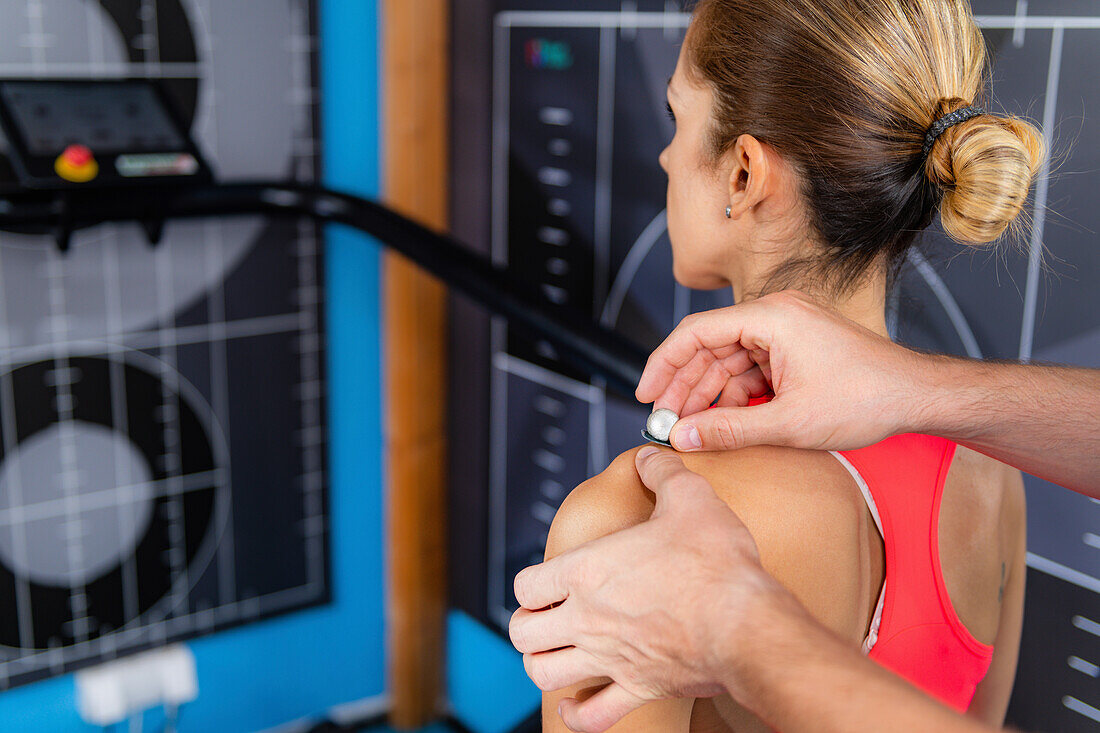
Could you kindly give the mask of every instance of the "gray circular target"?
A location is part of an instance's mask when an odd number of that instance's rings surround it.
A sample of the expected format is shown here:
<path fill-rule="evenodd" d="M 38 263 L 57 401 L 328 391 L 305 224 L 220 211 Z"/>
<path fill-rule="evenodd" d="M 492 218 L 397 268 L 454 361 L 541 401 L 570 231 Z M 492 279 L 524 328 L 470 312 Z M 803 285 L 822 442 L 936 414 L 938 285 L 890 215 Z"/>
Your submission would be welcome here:
<path fill-rule="evenodd" d="M 88 584 L 128 558 L 152 520 L 154 487 L 150 468 L 135 445 L 122 434 L 94 422 L 75 421 L 65 425 L 54 424 L 27 439 L 0 463 L 0 559 L 18 575 L 40 584 L 69 587 Z M 66 474 L 57 470 L 60 458 L 65 454 L 76 469 Z M 70 551 L 74 532 L 79 532 L 80 553 Z"/>

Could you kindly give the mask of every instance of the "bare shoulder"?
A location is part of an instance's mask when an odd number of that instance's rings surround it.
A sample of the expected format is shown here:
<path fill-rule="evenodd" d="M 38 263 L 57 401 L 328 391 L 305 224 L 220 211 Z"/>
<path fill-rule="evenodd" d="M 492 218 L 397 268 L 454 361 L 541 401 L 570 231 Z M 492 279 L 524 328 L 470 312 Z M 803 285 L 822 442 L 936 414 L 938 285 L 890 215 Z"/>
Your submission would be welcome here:
<path fill-rule="evenodd" d="M 862 495 L 847 470 L 828 452 L 761 446 L 730 453 L 692 454 L 686 462 L 688 467 L 709 479 L 721 498 L 739 515 L 757 541 L 763 566 L 785 585 L 821 622 L 852 642 L 862 641 L 882 579 L 883 564 L 881 540 Z"/>
<path fill-rule="evenodd" d="M 680 454 L 687 468 L 705 477 L 721 499 L 735 511 L 756 539 L 764 566 L 793 592 L 819 619 L 839 632 L 857 637 L 870 584 L 864 555 L 870 552 L 867 529 L 874 532 L 865 503 L 845 469 L 828 453 L 763 446 L 728 452 Z M 583 543 L 645 521 L 651 516 L 656 499 L 640 480 L 633 460 L 640 446 L 620 454 L 605 471 L 578 486 L 563 503 L 550 530 L 546 553 L 549 558 Z"/>
<path fill-rule="evenodd" d="M 619 455 L 605 470 L 574 488 L 563 502 L 554 518 L 548 537 L 545 555 L 548 559 L 579 545 L 645 521 L 652 513 L 655 503 L 654 495 L 645 488 L 638 475 L 635 465 L 635 456 L 641 445 Z"/>
<path fill-rule="evenodd" d="M 847 471 L 827 452 L 768 446 L 758 446 L 737 451 L 687 454 L 683 457 L 687 467 L 707 478 L 721 497 L 752 527 L 754 522 L 759 530 L 773 528 L 789 535 L 803 529 L 824 524 L 840 528 L 852 528 L 866 512 L 866 504 Z"/>
<path fill-rule="evenodd" d="M 864 505 L 845 470 L 827 453 L 766 446 L 760 446 L 736 451 L 680 454 L 687 468 L 707 479 L 720 497 L 745 521 L 763 530 L 774 526 L 787 528 L 856 519 Z M 635 457 L 641 445 L 622 453 L 602 472 L 579 485 L 567 496 L 554 520 L 548 544 L 548 554 L 557 554 L 569 548 L 639 523 L 649 518 L 655 505 L 655 497 L 642 483 L 635 466 Z"/>

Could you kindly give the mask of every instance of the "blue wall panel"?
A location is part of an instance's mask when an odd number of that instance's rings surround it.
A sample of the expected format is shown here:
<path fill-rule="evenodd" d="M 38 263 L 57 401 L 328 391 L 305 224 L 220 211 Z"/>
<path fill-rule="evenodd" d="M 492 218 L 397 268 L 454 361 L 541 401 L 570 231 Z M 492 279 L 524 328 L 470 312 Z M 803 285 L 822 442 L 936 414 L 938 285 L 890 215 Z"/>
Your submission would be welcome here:
<path fill-rule="evenodd" d="M 447 621 L 448 646 L 446 674 L 451 707 L 456 718 L 475 733 L 505 733 L 512 729 L 539 706 L 542 695 L 525 674 L 521 655 L 504 639 L 461 611 L 451 611 Z"/>

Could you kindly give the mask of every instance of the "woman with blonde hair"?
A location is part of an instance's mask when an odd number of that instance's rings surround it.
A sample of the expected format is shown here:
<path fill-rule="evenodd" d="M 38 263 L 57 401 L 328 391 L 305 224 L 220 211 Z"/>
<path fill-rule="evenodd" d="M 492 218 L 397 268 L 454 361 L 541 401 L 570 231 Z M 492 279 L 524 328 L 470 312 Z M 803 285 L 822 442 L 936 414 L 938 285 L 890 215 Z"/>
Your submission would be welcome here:
<path fill-rule="evenodd" d="M 966 0 L 700 0 L 667 92 L 677 132 L 659 160 L 668 177 L 668 224 L 677 282 L 696 289 L 732 288 L 736 303 L 792 286 L 877 333 L 884 334 L 887 289 L 907 251 L 938 210 L 944 231 L 960 243 L 978 245 L 997 241 L 1017 219 L 1045 154 L 1040 133 L 1028 122 L 984 110 L 985 46 Z M 830 452 L 759 446 L 725 453 L 684 453 L 686 467 L 704 476 L 755 536 L 763 563 L 823 624 L 880 663 L 940 700 L 998 726 L 1004 719 L 1016 666 L 1023 609 L 1026 516 L 1020 472 L 944 439 L 905 434 L 857 451 Z M 551 527 L 546 557 L 647 519 L 654 503 L 634 468 L 634 448 L 570 494 Z M 693 731 L 763 730 L 767 727 L 728 697 L 651 702 L 628 716 L 612 730 Z M 683 416 L 707 408 L 702 396 L 723 389 L 719 405 L 742 405 L 769 399 L 763 373 L 746 388 L 744 352 L 731 349 L 667 405 Z M 566 730 L 556 712 L 559 699 L 597 694 L 606 679 L 544 694 L 544 731 Z M 713 608 L 716 625 L 724 609 Z"/>

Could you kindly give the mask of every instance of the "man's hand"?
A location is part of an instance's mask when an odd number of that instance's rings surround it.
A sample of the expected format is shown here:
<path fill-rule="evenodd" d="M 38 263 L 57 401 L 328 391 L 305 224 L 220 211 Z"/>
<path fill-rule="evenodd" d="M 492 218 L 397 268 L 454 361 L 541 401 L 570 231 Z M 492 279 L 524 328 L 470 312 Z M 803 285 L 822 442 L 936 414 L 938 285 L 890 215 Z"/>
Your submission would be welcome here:
<path fill-rule="evenodd" d="M 635 392 L 639 401 L 677 412 L 682 418 L 672 430 L 671 442 L 679 450 L 726 450 L 762 443 L 812 449 L 852 449 L 865 446 L 910 428 L 921 393 L 918 383 L 923 357 L 818 305 L 800 293 L 787 290 L 735 306 L 687 316 L 651 355 Z M 765 393 L 770 385 L 776 396 L 770 403 L 746 408 L 748 397 Z M 705 410 L 720 395 L 717 409 Z"/>
<path fill-rule="evenodd" d="M 919 432 L 948 438 L 1034 475 L 1100 499 L 1100 432 L 1096 426 L 1100 407 L 1100 370 L 983 362 L 914 352 L 862 327 L 790 290 L 734 306 L 687 316 L 651 355 L 635 392 L 639 401 L 677 412 L 682 417 L 672 429 L 671 442 L 679 450 L 728 450 L 761 443 L 819 450 L 858 449 L 901 432 Z M 764 394 L 770 385 L 776 396 L 768 403 L 745 408 L 749 397 Z M 717 409 L 704 409 L 720 395 Z"/>
<path fill-rule="evenodd" d="M 511 618 L 510 633 L 514 646 L 521 652 L 529 675 L 542 690 L 554 690 L 597 677 L 610 677 L 614 682 L 586 701 L 563 700 L 559 709 L 565 724 L 575 731 L 604 731 L 628 713 L 649 701 L 673 697 L 706 697 L 728 691 L 732 655 L 752 641 L 743 637 L 744 623 L 775 617 L 777 607 L 805 614 L 792 596 L 761 568 L 755 542 L 743 524 L 702 477 L 687 470 L 675 452 L 649 447 L 637 452 L 636 463 L 641 479 L 657 496 L 651 521 L 590 543 L 517 574 L 514 590 L 522 608 Z"/>

